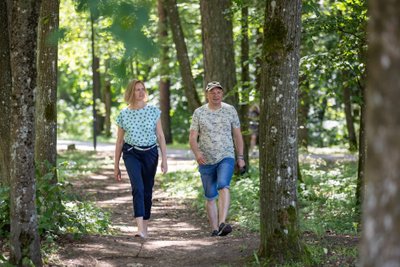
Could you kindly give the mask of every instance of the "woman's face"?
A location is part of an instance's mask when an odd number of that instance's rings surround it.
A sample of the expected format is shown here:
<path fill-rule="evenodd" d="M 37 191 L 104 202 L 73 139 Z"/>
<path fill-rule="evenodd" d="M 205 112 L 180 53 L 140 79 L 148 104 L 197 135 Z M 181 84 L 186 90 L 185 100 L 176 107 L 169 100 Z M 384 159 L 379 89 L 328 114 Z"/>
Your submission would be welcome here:
<path fill-rule="evenodd" d="M 134 100 L 137 101 L 143 101 L 145 99 L 146 95 L 146 91 L 144 85 L 141 83 L 139 82 L 135 84 L 134 93 Z"/>

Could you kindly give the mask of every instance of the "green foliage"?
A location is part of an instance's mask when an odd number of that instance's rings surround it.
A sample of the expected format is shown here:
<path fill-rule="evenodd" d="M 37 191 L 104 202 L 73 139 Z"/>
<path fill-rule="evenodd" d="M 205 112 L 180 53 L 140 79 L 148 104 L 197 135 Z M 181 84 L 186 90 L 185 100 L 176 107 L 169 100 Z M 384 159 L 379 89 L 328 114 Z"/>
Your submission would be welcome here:
<path fill-rule="evenodd" d="M 95 165 L 85 164 L 89 161 L 94 161 L 92 154 L 86 154 L 85 160 L 79 160 L 73 161 L 73 159 L 83 159 L 82 154 L 76 153 L 67 153 L 62 157 L 71 159 L 72 160 L 66 160 L 60 163 L 57 169 L 58 175 L 58 181 L 56 184 L 52 183 L 53 175 L 52 171 L 43 176 L 36 176 L 36 204 L 38 216 L 38 227 L 39 233 L 42 237 L 58 235 L 69 233 L 77 235 L 88 233 L 103 233 L 108 230 L 109 220 L 109 214 L 101 209 L 95 206 L 95 204 L 85 200 L 74 194 L 72 186 L 67 180 L 73 177 L 78 177 L 96 169 Z M 10 218 L 9 213 L 10 206 L 9 199 L 9 188 L 3 185 L 0 188 L 0 236 L 4 237 L 8 235 L 9 231 Z"/>
<path fill-rule="evenodd" d="M 357 216 L 355 212 L 355 192 L 357 172 L 356 162 L 326 161 L 320 158 L 309 161 L 300 164 L 303 182 L 298 184 L 298 193 L 300 228 L 303 233 L 307 248 L 315 264 L 321 266 L 328 262 L 340 262 L 340 266 L 353 266 L 357 259 L 357 251 L 356 242 L 358 234 Z M 234 176 L 231 185 L 231 205 L 229 213 L 229 220 L 238 222 L 242 226 L 254 231 L 259 231 L 260 212 L 259 207 L 259 173 L 257 167 L 253 167 L 243 176 Z M 204 196 L 198 171 L 194 169 L 190 171 L 171 173 L 159 177 L 163 189 L 168 193 L 178 198 L 188 197 L 192 200 L 190 204 L 200 213 L 204 215 Z M 254 265 L 259 266 L 269 266 L 267 262 L 262 262 L 255 254 Z M 280 266 L 304 266 L 303 263 L 288 263 Z M 258 159 L 250 165 L 258 167 Z"/>
<path fill-rule="evenodd" d="M 299 190 L 301 210 L 303 214 L 302 219 L 303 229 L 314 232 L 321 235 L 328 231 L 339 233 L 352 234 L 357 234 L 357 220 L 355 212 L 355 194 L 357 174 L 357 165 L 353 162 L 341 162 L 331 165 L 322 161 L 302 166 L 302 175 L 304 183 L 299 185 Z"/>

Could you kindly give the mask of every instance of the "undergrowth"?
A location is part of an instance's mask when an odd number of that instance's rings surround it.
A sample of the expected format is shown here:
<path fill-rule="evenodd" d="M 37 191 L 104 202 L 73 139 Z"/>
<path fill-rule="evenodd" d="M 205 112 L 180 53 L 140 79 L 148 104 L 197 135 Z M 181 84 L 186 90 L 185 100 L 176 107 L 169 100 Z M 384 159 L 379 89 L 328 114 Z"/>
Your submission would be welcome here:
<path fill-rule="evenodd" d="M 339 266 L 352 266 L 357 258 L 357 248 L 354 240 L 358 239 L 358 219 L 355 213 L 355 194 L 357 174 L 357 166 L 355 161 L 339 162 L 334 162 L 318 159 L 305 163 L 299 163 L 302 175 L 302 182 L 298 182 L 298 200 L 300 208 L 299 218 L 301 230 L 304 234 L 305 241 L 315 263 L 322 265 L 332 262 L 340 262 L 336 258 L 346 259 Z M 259 231 L 260 212 L 259 203 L 259 183 L 258 160 L 253 160 L 249 171 L 244 176 L 234 176 L 231 185 L 231 203 L 228 220 L 234 221 L 252 231 Z M 205 215 L 203 191 L 199 174 L 197 170 L 170 173 L 159 177 L 164 190 L 173 196 L 180 197 L 184 196 L 196 199 L 193 204 L 198 211 Z M 284 266 L 296 266 L 297 262 Z"/>
<path fill-rule="evenodd" d="M 95 206 L 95 203 L 88 201 L 85 197 L 74 194 L 74 190 L 70 181 L 74 179 L 79 179 L 88 174 L 97 170 L 102 163 L 98 160 L 94 158 L 95 152 L 65 152 L 58 157 L 57 178 L 57 183 L 52 183 L 54 170 L 41 177 L 36 173 L 36 205 L 38 217 L 38 230 L 41 238 L 42 248 L 42 253 L 46 262 L 46 255 L 50 255 L 50 250 L 54 250 L 54 241 L 66 234 L 70 234 L 77 239 L 81 234 L 107 233 L 110 222 L 110 214 Z M 10 189 L 5 185 L 1 185 L 0 190 L 0 236 L 3 240 L 8 239 L 10 232 Z M 6 260 L 4 254 L 0 259 L 0 264 L 5 264 Z"/>

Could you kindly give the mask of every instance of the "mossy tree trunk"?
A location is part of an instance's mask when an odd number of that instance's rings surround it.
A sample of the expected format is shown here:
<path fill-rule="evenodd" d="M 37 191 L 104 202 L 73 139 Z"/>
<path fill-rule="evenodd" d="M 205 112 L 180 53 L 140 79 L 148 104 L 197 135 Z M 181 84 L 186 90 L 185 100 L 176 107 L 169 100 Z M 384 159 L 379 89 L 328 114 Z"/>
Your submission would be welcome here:
<path fill-rule="evenodd" d="M 54 35 L 58 29 L 59 21 L 59 0 L 43 0 L 41 6 L 38 33 L 38 73 L 36 97 L 35 132 L 35 161 L 38 167 L 39 175 L 42 176 L 52 171 L 54 175 L 52 180 L 53 184 L 57 183 L 56 169 L 57 149 L 57 65 L 58 53 L 57 40 L 55 40 Z"/>
<path fill-rule="evenodd" d="M 234 49 L 233 36 L 232 11 L 230 10 L 232 5 L 231 0 L 216 0 L 212 1 L 206 0 L 200 0 L 200 5 L 202 32 L 204 75 L 205 83 L 212 81 L 219 81 L 224 88 L 225 101 L 230 104 L 237 106 L 238 102 L 238 95 L 235 87 L 237 82 L 236 77 L 235 56 Z"/>
<path fill-rule="evenodd" d="M 6 1 L 1 1 L 0 4 L 0 115 L 0 166 L 0 182 L 6 185 L 9 185 L 10 179 L 10 135 L 11 101 L 12 80 L 11 76 L 10 53 L 8 18 L 8 11 Z"/>
<path fill-rule="evenodd" d="M 298 136 L 297 126 L 298 114 L 298 91 L 300 48 L 301 22 L 301 0 L 280 2 L 272 1 L 267 1 L 264 30 L 262 75 L 261 88 L 260 141 L 260 203 L 261 207 L 260 220 L 260 242 L 259 255 L 273 264 L 299 260 L 308 260 L 306 250 L 301 240 L 298 218 L 297 188 L 298 170 L 297 162 L 298 158 L 297 140 Z"/>
<path fill-rule="evenodd" d="M 369 10 L 370 18 L 368 32 L 369 36 L 366 96 L 366 139 L 368 150 L 368 155 L 366 160 L 365 183 L 365 192 L 363 204 L 362 237 L 360 252 L 360 266 L 398 266 L 400 261 L 400 228 L 398 223 L 400 219 L 400 181 L 399 177 L 400 169 L 400 111 L 399 107 L 400 91 L 400 78 L 399 74 L 400 64 L 400 56 L 399 52 L 400 40 L 400 2 L 371 0 L 369 4 Z"/>
<path fill-rule="evenodd" d="M 39 236 L 38 231 L 38 221 L 35 202 L 36 198 L 35 167 L 34 163 L 35 123 L 35 99 L 34 95 L 37 84 L 37 31 L 41 0 L 14 0 L 12 4 L 11 23 L 10 27 L 11 33 L 10 37 L 12 85 L 11 108 L 11 176 L 10 211 L 10 245 L 11 249 L 10 258 L 11 263 L 18 266 L 27 266 L 32 264 L 36 266 L 42 266 Z"/>

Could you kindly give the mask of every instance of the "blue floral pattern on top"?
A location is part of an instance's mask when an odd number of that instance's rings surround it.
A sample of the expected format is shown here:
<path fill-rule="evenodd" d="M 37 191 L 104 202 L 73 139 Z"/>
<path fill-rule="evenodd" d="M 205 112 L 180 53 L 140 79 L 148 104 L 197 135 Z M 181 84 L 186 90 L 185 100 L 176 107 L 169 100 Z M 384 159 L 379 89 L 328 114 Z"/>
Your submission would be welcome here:
<path fill-rule="evenodd" d="M 226 103 L 222 103 L 222 107 L 217 110 L 210 110 L 206 104 L 196 109 L 193 115 L 190 129 L 199 132 L 199 148 L 206 159 L 207 164 L 215 164 L 225 158 L 234 158 L 234 146 L 232 132 L 232 128 L 240 128 L 240 121 L 237 112 L 234 107 Z"/>
<path fill-rule="evenodd" d="M 125 108 L 121 110 L 116 119 L 117 125 L 122 128 L 125 132 L 124 138 L 125 142 L 131 145 L 140 146 L 150 146 L 156 143 L 157 139 L 156 132 L 156 124 L 160 117 L 161 111 L 156 107 L 147 104 L 144 108 L 138 109 L 133 109 Z"/>

